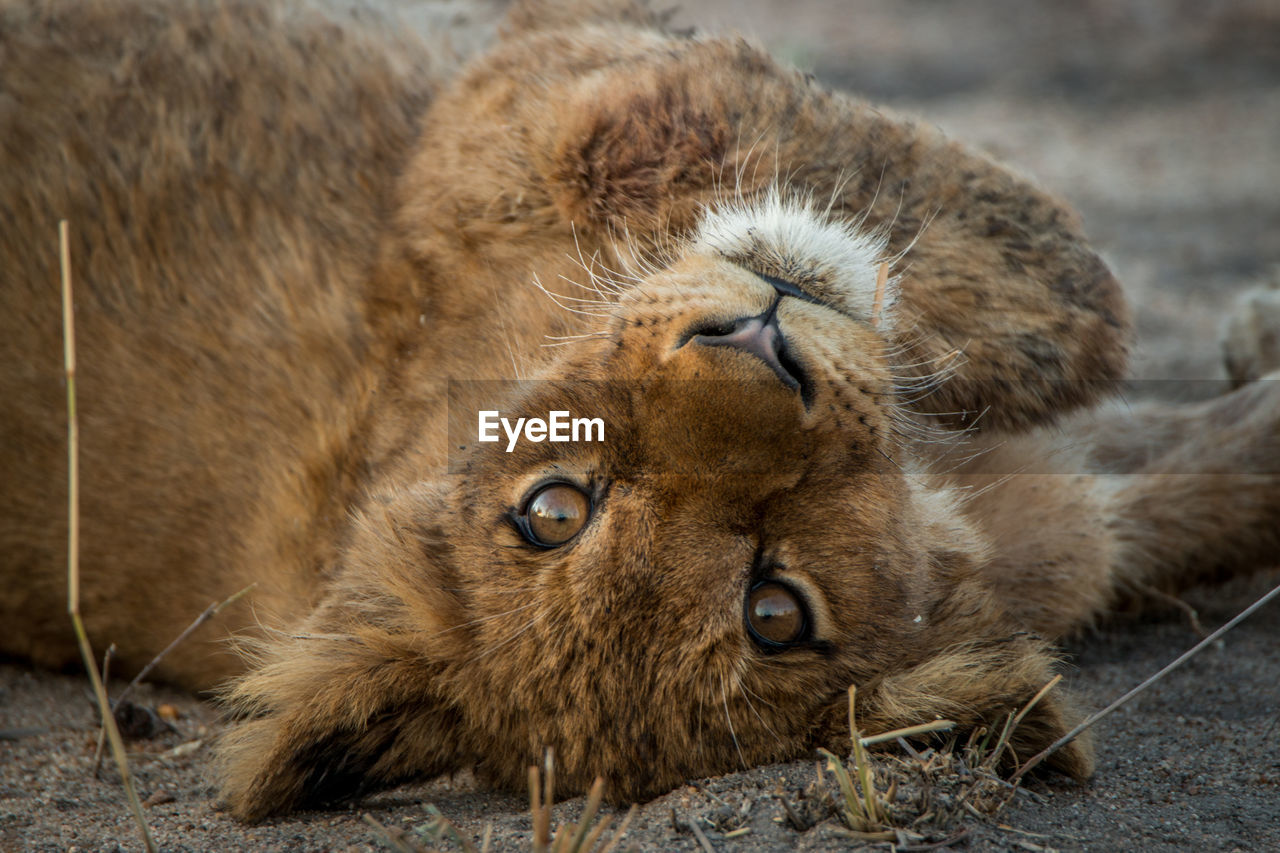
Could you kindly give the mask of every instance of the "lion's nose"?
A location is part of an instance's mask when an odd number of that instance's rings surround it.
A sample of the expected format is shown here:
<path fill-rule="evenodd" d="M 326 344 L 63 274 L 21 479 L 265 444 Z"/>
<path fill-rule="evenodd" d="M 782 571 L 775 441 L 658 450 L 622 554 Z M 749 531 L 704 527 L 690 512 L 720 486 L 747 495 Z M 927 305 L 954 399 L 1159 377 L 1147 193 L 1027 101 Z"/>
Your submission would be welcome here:
<path fill-rule="evenodd" d="M 764 314 L 738 319 L 729 323 L 711 325 L 698 329 L 691 338 L 692 342 L 705 346 L 731 347 L 745 351 L 759 358 L 770 367 L 783 383 L 792 390 L 801 390 L 804 377 L 803 372 L 788 351 L 787 343 L 778 324 L 776 316 L 777 301 Z"/>

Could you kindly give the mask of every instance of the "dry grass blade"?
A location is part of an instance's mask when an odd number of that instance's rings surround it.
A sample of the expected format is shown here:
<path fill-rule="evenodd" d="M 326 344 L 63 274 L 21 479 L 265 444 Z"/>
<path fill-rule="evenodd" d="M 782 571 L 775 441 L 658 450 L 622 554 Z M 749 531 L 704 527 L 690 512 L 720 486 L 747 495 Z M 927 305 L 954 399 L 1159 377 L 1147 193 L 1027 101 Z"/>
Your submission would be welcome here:
<path fill-rule="evenodd" d="M 855 766 L 861 784 L 866 817 L 871 826 L 867 831 L 878 831 L 884 828 L 886 816 L 880 806 L 875 786 L 874 771 L 861 740 L 861 735 L 856 725 L 856 686 L 850 685 L 848 692 L 848 716 Z M 882 270 L 887 268 L 882 264 Z"/>
<path fill-rule="evenodd" d="M 68 609 L 82 656 L 98 701 L 101 715 L 132 811 L 147 850 L 154 852 L 156 848 L 131 776 L 122 738 L 116 725 L 104 684 L 97 670 L 96 661 L 79 610 L 79 520 L 78 437 L 75 384 L 76 371 L 74 326 L 68 224 L 65 219 L 59 222 L 59 242 L 63 311 L 64 357 L 67 393 L 68 437 Z"/>
<path fill-rule="evenodd" d="M 613 819 L 606 815 L 593 825 L 603 801 L 604 780 L 598 777 L 590 789 L 580 817 L 576 825 L 562 825 L 552 834 L 551 827 L 554 798 L 554 754 L 549 748 L 545 755 L 542 774 L 536 766 L 530 766 L 528 770 L 532 830 L 531 849 L 534 853 L 590 853 L 603 837 Z M 634 805 L 600 853 L 607 853 L 617 846 L 628 829 L 636 811 Z"/>
<path fill-rule="evenodd" d="M 888 274 L 888 262 L 882 262 L 879 266 L 877 274 L 876 288 L 873 302 L 872 315 L 870 320 L 872 327 L 878 327 L 880 320 L 887 286 Z"/>
<path fill-rule="evenodd" d="M 594 848 L 612 821 L 611 816 L 606 815 L 594 826 L 581 843 L 581 849 L 586 850 L 590 850 Z"/>
<path fill-rule="evenodd" d="M 370 813 L 365 813 L 361 818 L 376 830 L 381 841 L 399 853 L 430 853 L 427 848 L 423 847 L 407 837 L 403 829 L 388 827 L 375 819 Z"/>
<path fill-rule="evenodd" d="M 840 810 L 840 816 L 850 830 L 862 837 L 866 835 L 882 833 L 888 830 L 888 816 L 881 802 L 881 796 L 875 786 L 875 773 L 864 747 L 856 719 L 856 686 L 849 687 L 849 723 L 852 747 L 851 761 L 856 779 L 851 776 L 843 761 L 826 750 L 819 750 L 827 759 L 827 767 L 835 776 L 843 798 Z"/>
<path fill-rule="evenodd" d="M 554 750 L 549 747 L 544 750 L 544 774 L 543 785 L 544 807 L 544 827 L 548 832 L 547 840 L 551 839 L 549 833 L 552 815 L 552 808 L 554 804 L 555 772 Z"/>
<path fill-rule="evenodd" d="M 476 849 L 469 839 L 463 836 L 460 830 L 440 812 L 438 808 L 432 804 L 428 804 L 426 808 L 431 817 L 431 821 L 427 824 L 426 829 L 432 840 L 436 842 L 447 839 L 459 847 L 465 853 L 477 853 Z"/>
<path fill-rule="evenodd" d="M 1043 698 L 1049 691 L 1062 681 L 1064 677 L 1060 674 L 1055 676 L 1033 696 L 1031 700 L 1015 715 L 1011 715 L 1007 718 L 994 748 L 981 763 L 986 767 L 994 772 L 1004 752 L 1008 747 L 1009 741 L 1013 732 L 1026 716 Z"/>
<path fill-rule="evenodd" d="M 843 763 L 835 755 L 824 749 L 818 749 L 819 753 L 827 759 L 827 769 L 835 775 L 839 787 L 844 800 L 841 816 L 848 825 L 859 821 L 862 815 L 861 800 Z M 799 825 L 800 821 L 794 821 Z"/>
<path fill-rule="evenodd" d="M 694 835 L 700 847 L 707 853 L 715 853 L 714 849 L 706 835 L 701 829 L 695 821 L 689 821 L 688 826 Z"/>
<path fill-rule="evenodd" d="M 633 804 L 629 809 L 623 820 L 616 831 L 600 852 L 601 853 L 612 853 L 617 847 L 628 830 L 635 816 L 638 812 L 638 806 Z"/>
<path fill-rule="evenodd" d="M 464 853 L 479 853 L 473 843 L 433 805 L 429 804 L 425 807 L 432 818 L 421 829 L 415 830 L 413 834 L 401 828 L 382 824 L 368 813 L 363 814 L 363 820 L 376 830 L 382 842 L 400 853 L 436 853 L 437 848 L 424 846 L 413 835 L 420 835 L 437 844 L 446 841 L 450 842 Z M 486 827 L 481 850 L 487 850 L 491 842 L 493 825 L 489 823 Z"/>
<path fill-rule="evenodd" d="M 547 850 L 550 839 L 549 831 L 550 809 L 543 806 L 541 792 L 541 778 L 536 766 L 530 766 L 528 771 L 530 798 L 530 808 L 532 819 L 532 842 L 531 847 L 534 853 L 543 853 Z"/>
<path fill-rule="evenodd" d="M 895 847 L 898 853 L 923 853 L 927 851 L 942 849 L 952 846 L 966 839 L 970 834 L 969 829 L 964 829 L 945 839 L 936 842 Z"/>
<path fill-rule="evenodd" d="M 597 777 L 590 790 L 579 822 L 572 836 L 566 835 L 563 843 L 557 846 L 555 853 L 569 853 L 583 849 L 583 843 L 587 837 L 588 830 L 602 802 L 604 782 L 602 778 Z"/>
<path fill-rule="evenodd" d="M 861 745 L 865 747 L 913 736 L 951 730 L 955 725 L 954 721 L 946 720 L 936 720 L 932 722 L 906 727 L 876 735 L 859 738 Z"/>

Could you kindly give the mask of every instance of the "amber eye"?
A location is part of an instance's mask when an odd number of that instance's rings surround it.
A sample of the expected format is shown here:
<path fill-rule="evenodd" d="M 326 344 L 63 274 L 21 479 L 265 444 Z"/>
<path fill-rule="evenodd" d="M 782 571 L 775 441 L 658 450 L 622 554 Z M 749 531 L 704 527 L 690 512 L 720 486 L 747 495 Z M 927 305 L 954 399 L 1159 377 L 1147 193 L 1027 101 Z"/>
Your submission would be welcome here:
<path fill-rule="evenodd" d="M 747 597 L 745 617 L 747 628 L 754 641 L 767 651 L 776 651 L 804 640 L 808 631 L 808 618 L 803 600 L 787 586 L 775 581 L 762 581 L 751 588 Z"/>
<path fill-rule="evenodd" d="M 565 483 L 553 483 L 539 489 L 527 503 L 523 516 L 523 530 L 532 543 L 544 547 L 555 547 L 570 541 L 586 524 L 591 514 L 591 503 L 586 494 L 576 487 Z"/>

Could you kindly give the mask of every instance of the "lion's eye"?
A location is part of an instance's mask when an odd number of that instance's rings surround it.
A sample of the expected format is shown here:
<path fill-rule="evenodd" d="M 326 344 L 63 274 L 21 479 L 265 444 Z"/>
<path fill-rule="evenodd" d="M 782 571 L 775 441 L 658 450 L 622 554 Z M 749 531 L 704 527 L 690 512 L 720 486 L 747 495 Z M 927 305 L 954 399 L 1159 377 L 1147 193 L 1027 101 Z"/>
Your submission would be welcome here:
<path fill-rule="evenodd" d="M 767 651 L 776 651 L 801 641 L 807 637 L 809 620 L 803 600 L 787 586 L 775 581 L 763 581 L 753 586 L 747 595 L 745 619 L 749 633 L 754 641 Z"/>
<path fill-rule="evenodd" d="M 545 486 L 536 492 L 526 505 L 524 517 L 527 536 L 534 544 L 544 547 L 555 547 L 569 542 L 586 524 L 591 514 L 591 503 L 587 495 L 575 486 L 563 483 L 554 483 Z"/>

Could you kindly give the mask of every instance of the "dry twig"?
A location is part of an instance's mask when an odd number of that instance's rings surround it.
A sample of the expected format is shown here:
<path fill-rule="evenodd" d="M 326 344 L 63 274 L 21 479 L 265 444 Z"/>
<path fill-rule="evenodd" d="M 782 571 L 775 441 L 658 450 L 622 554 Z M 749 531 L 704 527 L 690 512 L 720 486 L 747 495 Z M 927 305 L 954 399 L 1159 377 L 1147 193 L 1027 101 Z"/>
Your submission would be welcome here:
<path fill-rule="evenodd" d="M 225 599 L 220 603 L 212 603 L 185 629 L 167 646 L 160 652 L 130 681 L 113 702 L 113 707 L 124 701 L 134 688 L 143 681 L 150 672 L 173 650 L 201 626 L 215 616 L 223 609 L 238 600 L 252 590 L 257 584 L 253 583 Z"/>
<path fill-rule="evenodd" d="M 92 774 L 95 779 L 99 777 L 106 739 L 106 731 L 105 726 L 100 726 L 97 737 L 93 762 L 93 770 Z M 101 679 L 104 685 L 109 684 L 109 672 L 111 660 L 117 650 L 117 646 L 112 642 L 104 653 L 101 674 Z"/>
<path fill-rule="evenodd" d="M 1239 614 L 1153 675 L 1120 697 L 1105 708 L 1093 714 L 1041 752 L 1031 758 L 1014 773 L 1010 781 L 1015 783 L 1050 755 L 1074 739 L 1097 722 L 1125 704 L 1184 663 L 1274 598 L 1280 594 L 1280 586 L 1276 586 Z"/>
<path fill-rule="evenodd" d="M 1194 632 L 1202 639 L 1208 635 L 1199 620 L 1198 612 L 1186 601 L 1159 588 L 1149 584 L 1139 583 L 1135 587 L 1146 596 L 1165 603 L 1182 611 L 1186 616 Z"/>

